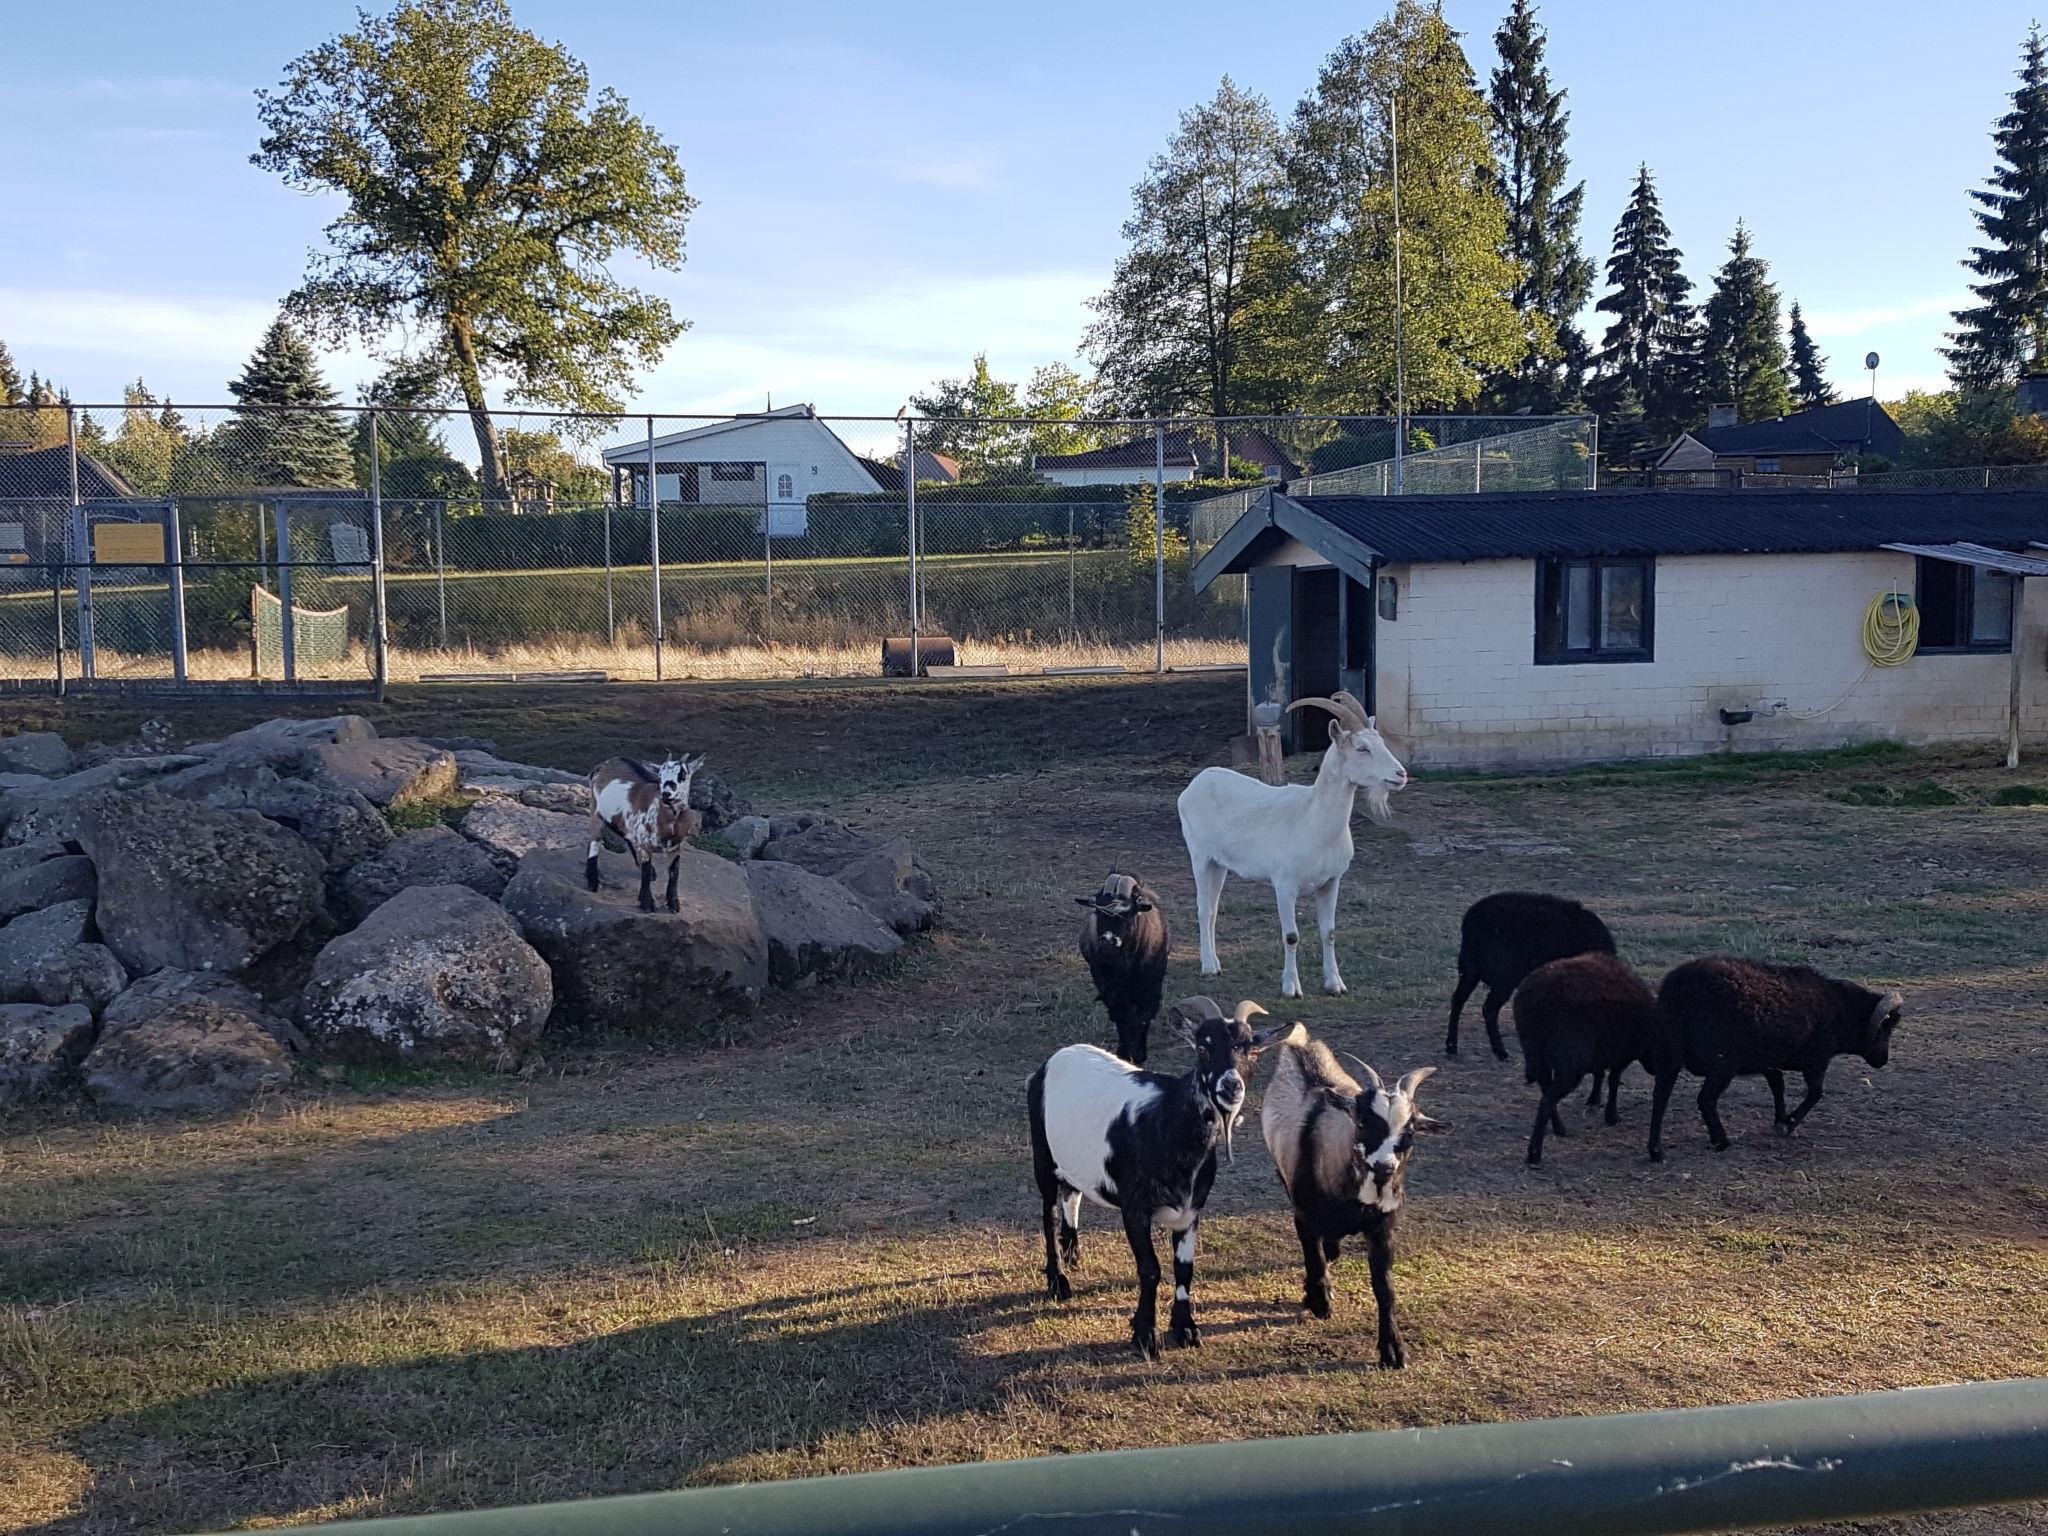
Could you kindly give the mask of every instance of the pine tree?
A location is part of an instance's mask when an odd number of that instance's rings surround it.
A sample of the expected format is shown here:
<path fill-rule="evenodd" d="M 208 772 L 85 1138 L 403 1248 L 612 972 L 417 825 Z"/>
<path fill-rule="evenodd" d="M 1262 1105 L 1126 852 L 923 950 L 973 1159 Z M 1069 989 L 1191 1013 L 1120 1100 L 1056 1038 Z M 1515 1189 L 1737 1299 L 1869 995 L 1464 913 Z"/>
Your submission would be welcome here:
<path fill-rule="evenodd" d="M 238 410 L 218 446 L 223 467 L 244 486 L 344 487 L 356 483 L 344 418 L 330 409 L 260 410 Z M 227 386 L 242 407 L 333 407 L 339 398 L 321 375 L 311 346 L 282 318 L 271 325 L 240 378 Z"/>
<path fill-rule="evenodd" d="M 104 450 L 104 458 L 138 493 L 149 496 L 164 495 L 169 486 L 173 467 L 183 442 L 183 432 L 165 425 L 157 410 L 158 403 L 139 377 L 124 390 L 125 409 L 118 432 Z"/>
<path fill-rule="evenodd" d="M 4 342 L 0 342 L 0 406 L 20 405 L 27 401 L 24 382 Z"/>
<path fill-rule="evenodd" d="M 1575 322 L 1592 292 L 1597 269 L 1581 252 L 1578 233 L 1584 194 L 1584 181 L 1565 187 L 1568 114 L 1563 109 L 1566 92 L 1554 89 L 1544 58 L 1546 38 L 1529 0 L 1516 0 L 1494 39 L 1502 63 L 1492 73 L 1490 99 L 1495 147 L 1500 163 L 1498 186 L 1509 220 L 1504 252 L 1523 272 L 1512 293 L 1516 309 L 1526 317 L 1541 316 L 1555 339 L 1549 348 L 1538 343 L 1536 326 L 1520 364 L 1496 383 L 1492 392 L 1508 407 L 1556 410 L 1579 394 L 1587 361 L 1587 345 Z"/>
<path fill-rule="evenodd" d="M 1993 136 L 1999 159 L 1987 189 L 1970 192 L 1978 206 L 1973 212 L 1985 243 L 1974 247 L 1965 265 L 1982 280 L 1970 286 L 1981 303 L 1954 313 L 1958 327 L 1945 351 L 1953 381 L 1965 388 L 1983 388 L 2013 381 L 2021 372 L 2048 366 L 2048 48 L 2037 25 L 2024 45 L 2019 87 L 2012 94 L 2012 107 L 1999 121 Z"/>
<path fill-rule="evenodd" d="M 1729 244 L 1729 258 L 1716 275 L 1714 290 L 1703 310 L 1704 326 L 1701 356 L 1701 381 L 1714 402 L 1733 402 L 1740 421 L 1764 420 L 1789 413 L 1792 401 L 1777 289 L 1768 282 L 1768 265 L 1754 254 L 1747 226 L 1739 221 Z"/>
<path fill-rule="evenodd" d="M 1807 329 L 1799 303 L 1795 300 L 1789 310 L 1789 344 L 1794 398 L 1802 409 L 1825 406 L 1836 402 L 1835 391 L 1825 376 L 1826 358 L 1820 355 Z"/>
<path fill-rule="evenodd" d="M 1633 393 L 1650 431 L 1669 432 L 1694 423 L 1697 335 L 1690 300 L 1692 285 L 1681 270 L 1682 255 L 1673 244 L 1648 167 L 1644 165 L 1615 233 L 1606 275 L 1610 290 L 1595 307 L 1615 317 L 1603 336 L 1597 397 L 1604 409 L 1613 410 L 1625 391 Z"/>

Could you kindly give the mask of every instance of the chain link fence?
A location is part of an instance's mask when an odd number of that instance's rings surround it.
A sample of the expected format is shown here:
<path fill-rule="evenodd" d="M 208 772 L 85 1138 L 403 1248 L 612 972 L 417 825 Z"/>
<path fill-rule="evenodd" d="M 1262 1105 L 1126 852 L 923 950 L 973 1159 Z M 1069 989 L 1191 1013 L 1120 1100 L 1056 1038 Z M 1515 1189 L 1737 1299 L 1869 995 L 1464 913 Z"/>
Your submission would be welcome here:
<path fill-rule="evenodd" d="M 23 684 L 201 684 L 352 688 L 393 680 L 872 676 L 884 669 L 884 641 L 920 640 L 927 665 L 1020 672 L 1243 665 L 1242 581 L 1192 590 L 1189 567 L 1265 490 L 1392 492 L 1396 424 L 1388 418 L 1300 417 L 1151 422 L 823 417 L 804 405 L 742 416 L 478 414 L 454 411 L 160 406 L 0 409 L 0 677 Z M 1585 484 L 1594 444 L 1591 418 L 1535 418 L 1411 417 L 1398 483 L 1408 493 Z"/>

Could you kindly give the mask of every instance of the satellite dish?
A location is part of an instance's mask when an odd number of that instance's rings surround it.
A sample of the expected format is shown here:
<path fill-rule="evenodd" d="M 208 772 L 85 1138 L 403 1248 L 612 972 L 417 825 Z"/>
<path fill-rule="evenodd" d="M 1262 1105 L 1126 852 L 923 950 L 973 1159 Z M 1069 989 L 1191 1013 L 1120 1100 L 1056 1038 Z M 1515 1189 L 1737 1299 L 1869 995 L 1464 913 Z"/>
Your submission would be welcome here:
<path fill-rule="evenodd" d="M 1878 352 L 1872 351 L 1866 354 L 1864 365 L 1866 369 L 1874 370 L 1879 367 L 1880 359 Z"/>

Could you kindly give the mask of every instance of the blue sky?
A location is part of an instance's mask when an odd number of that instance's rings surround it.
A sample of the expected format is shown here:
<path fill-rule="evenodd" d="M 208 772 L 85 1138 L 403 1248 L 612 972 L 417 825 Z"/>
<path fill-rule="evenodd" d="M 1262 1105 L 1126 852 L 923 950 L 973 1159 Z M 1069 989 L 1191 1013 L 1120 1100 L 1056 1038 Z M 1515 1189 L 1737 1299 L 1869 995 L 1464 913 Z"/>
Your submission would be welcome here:
<path fill-rule="evenodd" d="M 648 0 L 514 0 L 520 22 L 564 44 L 678 146 L 699 205 L 683 271 L 649 278 L 693 326 L 643 382 L 641 409 L 737 410 L 808 399 L 827 411 L 892 414 L 909 393 L 986 349 L 998 373 L 1021 379 L 1038 363 L 1070 358 L 1116 254 L 1130 189 L 1184 107 L 1209 95 L 1224 72 L 1289 110 L 1335 42 L 1381 15 L 1379 4 L 1038 4 L 1027 8 L 913 3 L 680 6 Z M 1587 180 L 1586 246 L 1601 260 L 1638 161 L 1652 165 L 1691 276 L 1704 285 L 1741 215 L 1785 295 L 1801 299 L 1838 384 L 1861 391 L 1863 353 L 1882 352 L 1881 394 L 1940 382 L 1940 337 L 1965 290 L 1960 261 L 1973 237 L 1966 194 L 1991 168 L 1990 128 L 2010 92 L 2029 8 L 2002 0 L 1912 6 L 1896 0 L 1725 0 L 1680 4 L 1549 0 L 1550 64 L 1570 95 L 1574 171 Z M 111 400 L 136 373 L 178 400 L 219 400 L 282 295 L 294 285 L 333 205 L 293 193 L 246 162 L 256 137 L 252 93 L 294 56 L 354 19 L 347 3 L 116 2 L 93 6 L 91 27 L 62 5 L 12 6 L 0 62 L 0 339 L 80 400 Z M 1504 0 L 1447 0 L 1446 11 L 1483 74 Z M 371 370 L 360 355 L 334 355 L 329 373 L 350 395 Z"/>

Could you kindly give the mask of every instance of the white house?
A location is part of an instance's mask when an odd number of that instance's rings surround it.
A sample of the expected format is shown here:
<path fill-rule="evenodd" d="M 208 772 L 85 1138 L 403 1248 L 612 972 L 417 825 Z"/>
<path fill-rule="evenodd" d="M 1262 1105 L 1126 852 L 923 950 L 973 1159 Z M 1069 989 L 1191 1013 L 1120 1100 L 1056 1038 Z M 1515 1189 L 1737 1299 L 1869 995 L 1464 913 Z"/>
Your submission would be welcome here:
<path fill-rule="evenodd" d="M 2048 546 L 2048 492 L 1814 490 L 1512 493 L 1430 497 L 1261 497 L 1194 569 L 1198 588 L 1234 572 L 1248 578 L 1249 703 L 1275 694 L 1289 699 L 1350 688 L 1421 768 L 1481 768 L 1840 745 L 1880 739 L 1919 743 L 2007 739 L 2016 677 L 2020 726 L 2039 734 L 2048 722 L 2048 579 Z M 1917 617 L 1917 646 L 1900 665 L 1878 665 L 1865 646 L 1873 602 L 1887 621 L 1909 607 Z"/>
<path fill-rule="evenodd" d="M 663 503 L 764 507 L 768 532 L 775 537 L 802 537 L 807 530 L 808 498 L 821 493 L 871 493 L 900 488 L 900 470 L 860 459 L 807 404 L 713 423 L 606 448 L 601 457 L 613 474 L 621 503 L 648 505 L 647 466 L 651 455 L 658 498 Z M 893 473 L 896 485 L 886 487 L 881 481 Z"/>

